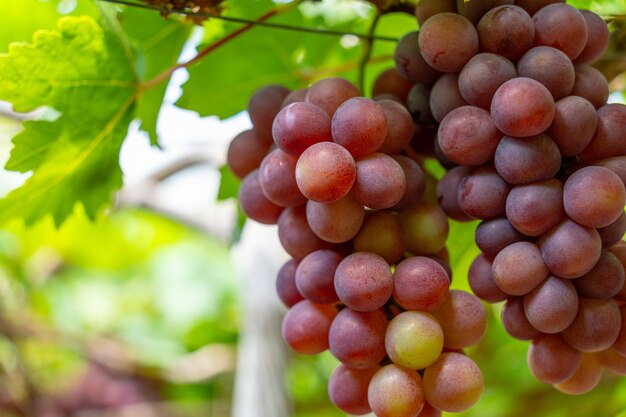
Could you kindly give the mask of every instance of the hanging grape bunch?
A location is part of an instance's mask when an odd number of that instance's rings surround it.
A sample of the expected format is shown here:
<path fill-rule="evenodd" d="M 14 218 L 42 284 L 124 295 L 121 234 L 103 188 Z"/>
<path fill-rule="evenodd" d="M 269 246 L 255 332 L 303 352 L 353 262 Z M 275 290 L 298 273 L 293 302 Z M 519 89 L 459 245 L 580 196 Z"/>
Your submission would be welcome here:
<path fill-rule="evenodd" d="M 585 393 L 598 382 L 602 365 L 613 372 L 626 374 L 626 330 L 619 333 L 626 316 L 624 280 L 626 245 L 620 241 L 625 231 L 626 115 L 624 105 L 606 104 L 609 89 L 603 75 L 588 65 L 600 57 L 608 43 L 608 29 L 598 16 L 555 1 L 450 2 L 422 0 L 415 9 L 421 30 L 402 37 L 395 52 L 396 68 L 383 72 L 374 83 L 373 100 L 364 98 L 353 84 L 338 78 L 320 80 L 307 89 L 291 91 L 279 86 L 267 86 L 253 95 L 248 108 L 254 127 L 234 139 L 227 158 L 230 167 L 242 180 L 239 203 L 248 217 L 264 224 L 278 224 L 279 241 L 293 258 L 282 267 L 276 280 L 279 297 L 290 309 L 283 323 L 283 338 L 292 349 L 303 354 L 316 354 L 328 349 L 342 362 L 329 379 L 329 397 L 340 409 L 355 415 L 373 411 L 378 416 L 429 416 L 466 410 L 479 399 L 484 384 L 479 368 L 461 350 L 479 342 L 486 328 L 486 311 L 474 295 L 449 289 L 451 274 L 445 247 L 448 230 L 446 216 L 459 221 L 484 219 L 476 232 L 476 242 L 482 253 L 473 263 L 468 279 L 474 292 L 487 302 L 505 301 L 502 324 L 514 337 L 533 340 L 528 358 L 533 375 L 567 393 Z M 424 158 L 434 156 L 449 170 L 438 185 L 422 164 Z"/>
<path fill-rule="evenodd" d="M 599 16 L 557 1 L 532 1 L 504 2 L 489 10 L 479 10 L 484 2 L 459 2 L 458 14 L 451 13 L 454 5 L 438 9 L 444 2 L 422 1 L 416 9 L 421 32 L 405 37 L 398 48 L 398 62 L 408 75 L 427 64 L 443 73 L 431 88 L 424 85 L 420 88 L 434 118 L 440 122 L 436 144 L 442 164 L 449 169 L 439 185 L 440 202 L 449 217 L 457 220 L 482 219 L 474 237 L 483 254 L 476 258 L 469 272 L 470 286 L 479 297 L 491 303 L 507 300 L 502 311 L 502 324 L 515 339 L 532 340 L 528 353 L 528 366 L 537 379 L 565 393 L 580 394 L 589 391 L 599 382 L 602 366 L 619 375 L 626 375 L 626 290 L 624 286 L 625 244 L 621 240 L 626 228 L 624 179 L 626 172 L 626 105 L 606 104 L 609 92 L 607 82 L 599 71 L 590 66 L 604 53 L 610 37 L 605 23 Z M 421 56 L 410 56 L 407 51 L 417 43 Z"/>

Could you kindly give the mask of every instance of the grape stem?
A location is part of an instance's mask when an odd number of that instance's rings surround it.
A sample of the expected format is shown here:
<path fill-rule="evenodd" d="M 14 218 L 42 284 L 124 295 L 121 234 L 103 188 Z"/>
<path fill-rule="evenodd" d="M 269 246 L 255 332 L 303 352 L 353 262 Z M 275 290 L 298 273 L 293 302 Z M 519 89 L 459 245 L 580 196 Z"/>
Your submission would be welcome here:
<path fill-rule="evenodd" d="M 377 12 L 373 19 L 368 33 L 369 37 L 367 39 L 363 39 L 363 50 L 362 57 L 359 63 L 358 84 L 360 91 L 364 96 L 365 88 L 365 82 L 366 68 L 371 56 L 373 48 L 374 41 L 373 37 L 376 29 L 377 24 L 381 16 L 381 13 L 377 11 Z"/>

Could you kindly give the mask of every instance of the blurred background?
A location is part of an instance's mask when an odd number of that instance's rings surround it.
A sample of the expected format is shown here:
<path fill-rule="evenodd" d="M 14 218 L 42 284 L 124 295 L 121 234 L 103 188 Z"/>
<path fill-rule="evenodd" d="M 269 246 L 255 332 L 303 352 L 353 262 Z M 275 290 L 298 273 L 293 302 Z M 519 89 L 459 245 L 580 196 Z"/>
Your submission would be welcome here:
<path fill-rule="evenodd" d="M 229 416 L 320 417 L 345 415 L 330 405 L 326 391 L 327 379 L 338 362 L 328 353 L 309 358 L 287 352 L 280 339 L 280 320 L 285 311 L 274 294 L 274 274 L 287 258 L 278 244 L 275 227 L 242 222 L 235 199 L 237 184 L 223 167 L 229 140 L 251 124 L 245 111 L 221 120 L 214 116 L 204 117 L 176 106 L 188 74 L 184 70 L 176 72 L 168 87 L 157 127 L 161 148 L 153 147 L 138 125 L 132 125 L 120 154 L 125 183 L 112 208 L 93 222 L 79 209 L 58 229 L 50 219 L 26 228 L 20 221 L 9 221 L 0 231 L 0 417 Z M 506 335 L 499 322 L 500 305 L 487 306 L 490 315 L 489 330 L 481 345 L 468 351 L 485 374 L 486 390 L 480 402 L 462 416 L 626 417 L 626 379 L 605 374 L 599 388 L 581 397 L 568 397 L 535 380 L 525 365 L 527 345 Z M 0 52 L 7 52 L 9 42 L 30 40 L 35 29 L 53 28 L 61 15 L 95 14 L 93 2 L 86 0 L 0 0 Z M 340 26 L 363 32 L 373 13 L 370 4 L 352 0 L 325 0 L 314 5 L 306 3 L 301 10 L 329 27 Z M 476 223 L 452 223 L 448 247 L 454 273 L 453 288 L 469 290 L 466 277 L 469 265 L 478 252 L 472 241 Z M 328 69 L 300 67 L 302 85 L 328 74 L 356 78 L 355 66 L 332 66 L 359 54 L 360 40 L 347 36 L 332 39 L 339 51 L 324 59 Z M 11 138 L 20 130 L 24 119 L 46 116 L 46 109 L 31 115 L 13 114 L 8 103 L 0 104 L 0 158 L 4 166 L 12 147 Z M 222 37 L 228 30 L 221 21 L 211 21 L 192 29 L 179 61 L 193 57 L 199 42 Z M 377 33 L 397 37 L 416 28 L 415 18 L 397 13 L 382 18 Z M 626 14 L 626 4 L 622 1 L 582 2 L 600 14 Z M 4 195 L 22 183 L 29 175 L 5 171 L 0 174 L 0 194 Z M 366 85 L 370 85 L 376 75 L 394 64 L 388 57 L 368 66 Z M 611 101 L 623 101 L 624 74 L 613 79 Z M 623 48 L 614 50 L 612 71 L 623 74 L 626 57 Z M 390 55 L 394 44 L 377 44 L 373 57 Z M 146 20 L 162 18 L 155 12 L 140 11 Z M 444 171 L 433 162 L 429 169 L 440 176 Z"/>

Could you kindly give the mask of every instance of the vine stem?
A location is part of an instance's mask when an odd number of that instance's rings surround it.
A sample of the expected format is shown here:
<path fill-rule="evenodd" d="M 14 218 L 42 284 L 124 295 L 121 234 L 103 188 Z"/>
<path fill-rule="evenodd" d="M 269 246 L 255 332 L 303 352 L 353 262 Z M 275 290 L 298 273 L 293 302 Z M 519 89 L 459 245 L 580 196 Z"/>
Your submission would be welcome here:
<path fill-rule="evenodd" d="M 375 32 L 378 22 L 381 16 L 381 13 L 377 11 L 372 21 L 369 31 L 369 38 L 363 40 L 363 52 L 362 57 L 359 63 L 358 84 L 362 94 L 365 94 L 365 82 L 366 68 L 371 56 L 373 48 L 374 41 L 373 36 Z"/>
<path fill-rule="evenodd" d="M 275 7 L 258 17 L 254 22 L 250 22 L 211 44 L 201 51 L 193 58 L 185 62 L 175 65 L 171 67 L 142 84 L 140 89 L 144 91 L 152 88 L 171 77 L 174 72 L 179 69 L 188 67 L 199 61 L 207 55 L 238 36 L 246 32 L 254 27 L 256 23 L 264 21 L 272 17 L 289 10 L 303 2 L 305 0 L 294 0 L 293 2 Z"/>

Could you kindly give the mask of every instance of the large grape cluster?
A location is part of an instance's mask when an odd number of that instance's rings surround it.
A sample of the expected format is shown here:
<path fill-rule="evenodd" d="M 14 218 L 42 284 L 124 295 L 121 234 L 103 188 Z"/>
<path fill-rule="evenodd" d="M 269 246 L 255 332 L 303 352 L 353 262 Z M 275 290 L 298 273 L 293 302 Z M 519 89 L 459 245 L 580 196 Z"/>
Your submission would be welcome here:
<path fill-rule="evenodd" d="M 424 120 L 433 119 L 439 123 L 435 147 L 441 163 L 449 169 L 437 188 L 441 206 L 449 217 L 461 221 L 481 219 L 474 238 L 482 253 L 474 260 L 469 273 L 470 286 L 479 297 L 491 303 L 507 300 L 502 310 L 502 324 L 515 339 L 532 340 L 528 353 L 528 365 L 535 378 L 565 393 L 578 394 L 594 389 L 600 378 L 602 368 L 626 376 L 626 289 L 624 279 L 626 244 L 621 241 L 626 229 L 626 188 L 626 105 L 607 103 L 609 92 L 606 78 L 591 65 L 602 55 L 608 45 L 609 33 L 605 22 L 596 14 L 553 0 L 465 2 L 422 0 L 416 10 L 421 30 L 402 38 L 395 57 L 400 70 L 418 84 L 411 90 L 420 97 L 412 99 Z M 433 70 L 440 72 L 433 80 Z"/>
<path fill-rule="evenodd" d="M 292 258 L 278 271 L 277 293 L 289 310 L 282 325 L 284 341 L 296 352 L 315 355 L 328 349 L 342 363 L 329 378 L 329 397 L 337 407 L 351 414 L 364 414 L 373 410 L 378 416 L 425 416 L 467 409 L 477 401 L 483 389 L 483 377 L 477 365 L 461 351 L 481 340 L 486 328 L 486 311 L 476 295 L 449 289 L 451 276 L 445 245 L 448 232 L 448 218 L 436 202 L 432 178 L 421 167 L 422 156 L 409 148 L 415 134 L 414 121 L 403 103 L 412 85 L 394 70 L 384 72 L 377 81 L 374 100 L 363 97 L 355 86 L 339 77 L 320 80 L 306 89 L 291 92 L 279 86 L 267 86 L 253 95 L 248 108 L 254 128 L 235 137 L 230 147 L 227 160 L 233 172 L 243 179 L 239 194 L 240 206 L 248 217 L 264 224 L 277 224 L 280 242 Z"/>

